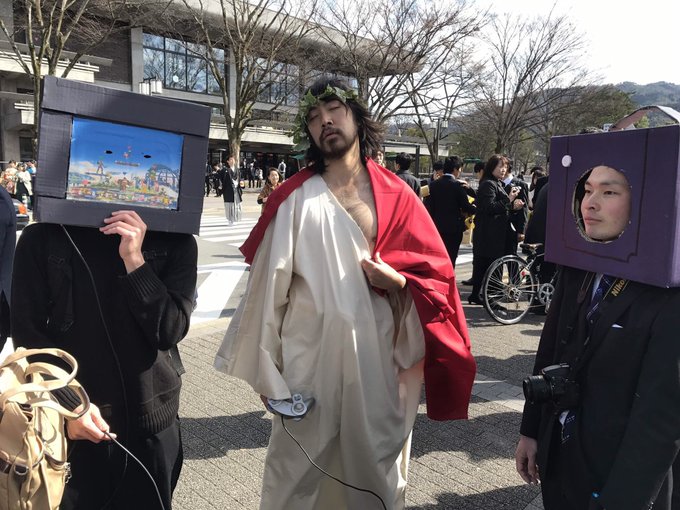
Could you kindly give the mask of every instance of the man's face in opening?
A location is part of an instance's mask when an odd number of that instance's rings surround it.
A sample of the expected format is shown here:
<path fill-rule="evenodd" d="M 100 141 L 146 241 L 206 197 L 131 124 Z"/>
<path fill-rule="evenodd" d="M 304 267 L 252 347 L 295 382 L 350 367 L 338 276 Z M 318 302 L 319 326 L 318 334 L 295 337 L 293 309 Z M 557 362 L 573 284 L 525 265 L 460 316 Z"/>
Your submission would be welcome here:
<path fill-rule="evenodd" d="M 375 160 L 377 164 L 383 166 L 384 164 L 384 155 L 382 151 L 378 151 L 376 154 L 376 156 Z"/>
<path fill-rule="evenodd" d="M 230 168 L 234 168 L 235 166 L 235 159 L 233 156 L 228 158 L 227 163 Z"/>
<path fill-rule="evenodd" d="M 324 158 L 328 160 L 339 159 L 347 153 L 358 140 L 358 129 L 350 108 L 336 98 L 328 101 L 321 101 L 318 106 L 310 109 L 307 118 L 308 128 L 314 142 L 319 149 Z"/>
<path fill-rule="evenodd" d="M 586 235 L 593 240 L 602 241 L 610 241 L 616 239 L 623 233 L 630 219 L 631 197 L 630 187 L 626 178 L 622 173 L 612 168 L 604 166 L 597 166 L 591 172 L 585 183 L 585 192 L 580 208 Z"/>

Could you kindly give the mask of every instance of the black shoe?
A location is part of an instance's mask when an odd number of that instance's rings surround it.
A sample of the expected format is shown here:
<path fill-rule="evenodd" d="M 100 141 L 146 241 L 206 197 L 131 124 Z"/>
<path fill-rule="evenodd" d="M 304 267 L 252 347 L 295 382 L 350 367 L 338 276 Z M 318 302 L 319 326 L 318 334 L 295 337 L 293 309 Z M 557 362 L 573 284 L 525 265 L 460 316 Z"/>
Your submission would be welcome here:
<path fill-rule="evenodd" d="M 470 279 L 459 282 L 463 285 L 469 286 L 473 285 L 473 282 L 471 277 Z"/>
<path fill-rule="evenodd" d="M 475 304 L 478 305 L 485 305 L 479 296 L 470 295 L 468 298 L 468 303 L 471 305 Z"/>

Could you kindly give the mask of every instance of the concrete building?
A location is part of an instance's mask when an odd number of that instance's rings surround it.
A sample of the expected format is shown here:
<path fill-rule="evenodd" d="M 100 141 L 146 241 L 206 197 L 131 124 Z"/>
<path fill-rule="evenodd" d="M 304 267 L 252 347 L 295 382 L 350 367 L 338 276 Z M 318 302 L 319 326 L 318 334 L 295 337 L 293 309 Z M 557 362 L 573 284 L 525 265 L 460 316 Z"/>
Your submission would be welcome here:
<path fill-rule="evenodd" d="M 189 36 L 169 33 L 156 25 L 117 30 L 91 53 L 81 58 L 69 73 L 67 78 L 93 83 L 97 85 L 147 94 L 161 94 L 165 97 L 201 103 L 213 107 L 208 158 L 210 162 L 225 161 L 228 155 L 227 132 L 220 89 L 205 61 L 196 55 L 201 52 L 201 45 L 189 42 Z M 284 70 L 277 78 L 275 86 L 260 96 L 253 110 L 253 118 L 242 139 L 240 159 L 242 164 L 254 161 L 262 168 L 277 166 L 281 160 L 294 169 L 300 163 L 291 155 L 292 141 L 288 134 L 290 119 L 294 116 L 301 92 L 301 84 L 308 82 L 322 71 L 282 63 Z M 18 61 L 16 53 L 4 36 L 0 33 L 0 161 L 34 159 L 31 130 L 33 125 L 33 82 Z M 15 1 L 5 0 L 0 3 L 0 16 L 10 31 L 21 23 L 16 11 Z M 388 143 L 385 149 L 427 154 L 426 146 L 416 149 L 417 143 Z M 228 49 L 216 50 L 224 62 L 226 76 L 233 81 L 236 71 Z M 29 62 L 25 36 L 19 35 L 15 37 L 17 48 L 22 52 L 24 61 Z M 356 79 L 341 70 L 325 72 L 345 79 L 356 87 Z M 75 54 L 65 50 L 60 66 L 66 66 Z M 219 13 L 219 1 L 206 2 L 207 8 Z M 324 50 L 323 43 L 318 40 L 310 40 L 308 46 L 318 45 L 320 51 Z M 232 91 L 231 104 L 236 100 Z M 219 19 L 214 28 L 220 29 Z"/>

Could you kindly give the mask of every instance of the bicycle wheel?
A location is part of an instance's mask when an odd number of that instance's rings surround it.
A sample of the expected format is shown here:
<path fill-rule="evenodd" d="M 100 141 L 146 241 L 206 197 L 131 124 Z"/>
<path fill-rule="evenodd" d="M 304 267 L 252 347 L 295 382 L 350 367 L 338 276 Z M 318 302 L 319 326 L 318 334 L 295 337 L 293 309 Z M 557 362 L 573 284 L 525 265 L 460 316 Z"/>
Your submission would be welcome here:
<path fill-rule="evenodd" d="M 528 262 L 517 256 L 509 255 L 500 258 L 493 262 L 484 275 L 481 288 L 481 295 L 486 309 L 493 319 L 503 324 L 513 324 L 519 322 L 529 311 L 535 296 L 537 287 L 537 280 L 531 271 Z"/>

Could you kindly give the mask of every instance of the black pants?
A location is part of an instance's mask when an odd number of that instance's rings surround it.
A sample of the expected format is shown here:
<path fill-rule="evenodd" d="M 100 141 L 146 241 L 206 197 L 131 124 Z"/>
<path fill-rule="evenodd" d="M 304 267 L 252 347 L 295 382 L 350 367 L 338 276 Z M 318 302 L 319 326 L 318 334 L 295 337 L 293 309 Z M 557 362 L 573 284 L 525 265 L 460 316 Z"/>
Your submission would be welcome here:
<path fill-rule="evenodd" d="M 96 444 L 86 441 L 75 441 L 70 444 L 71 449 L 69 457 L 71 464 L 72 477 L 66 486 L 65 494 L 60 507 L 61 510 L 98 510 L 102 508 L 126 510 L 138 509 L 153 510 L 161 508 L 152 482 L 135 460 L 128 457 L 124 477 L 121 479 L 125 463 L 125 454 L 117 445 L 107 442 Z M 183 459 L 179 418 L 173 424 L 159 433 L 135 438 L 122 442 L 146 467 L 154 479 L 166 510 L 171 510 L 172 495 L 180 475 Z"/>
<path fill-rule="evenodd" d="M 601 510 L 601 506 L 591 496 L 596 488 L 589 478 L 586 462 L 580 452 L 578 445 L 569 443 L 561 445 L 561 425 L 556 421 L 551 438 L 550 453 L 548 462 L 547 471 L 541 470 L 541 488 L 544 510 Z M 663 483 L 658 496 L 654 504 L 654 510 L 680 510 L 680 489 L 678 480 L 680 476 L 680 461 L 677 457 L 672 466 L 672 471 Z"/>
<path fill-rule="evenodd" d="M 440 234 L 452 264 L 455 268 L 455 265 L 463 235 L 463 231 L 456 231 L 452 232 L 440 232 Z"/>
<path fill-rule="evenodd" d="M 472 288 L 471 295 L 476 298 L 479 298 L 483 279 L 486 272 L 489 267 L 496 259 L 495 257 L 485 257 L 474 255 L 473 261 Z"/>

